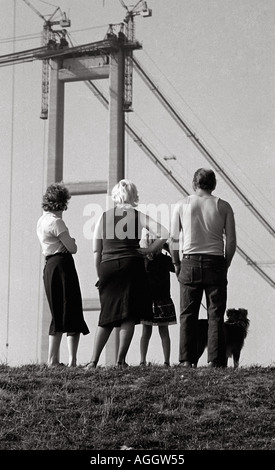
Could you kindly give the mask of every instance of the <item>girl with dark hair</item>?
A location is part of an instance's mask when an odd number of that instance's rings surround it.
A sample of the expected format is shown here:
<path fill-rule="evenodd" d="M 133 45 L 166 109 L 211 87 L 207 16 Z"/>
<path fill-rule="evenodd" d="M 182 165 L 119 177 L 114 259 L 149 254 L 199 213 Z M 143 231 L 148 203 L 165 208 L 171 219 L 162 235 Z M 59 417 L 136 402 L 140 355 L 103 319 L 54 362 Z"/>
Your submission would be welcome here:
<path fill-rule="evenodd" d="M 152 327 L 157 325 L 161 340 L 164 358 L 164 367 L 170 367 L 170 352 L 171 344 L 169 330 L 169 325 L 177 324 L 175 307 L 170 292 L 170 272 L 175 273 L 175 269 L 169 251 L 169 246 L 166 242 L 162 248 L 152 254 L 147 255 L 145 259 L 145 267 L 148 278 L 153 311 L 153 317 L 149 320 L 141 320 L 142 326 L 142 333 L 140 341 L 140 365 L 146 365 L 146 359 L 149 343 L 152 333 Z M 140 242 L 140 246 L 146 248 L 155 240 L 148 231 Z M 167 252 L 164 255 L 163 251 Z"/>
<path fill-rule="evenodd" d="M 74 238 L 71 237 L 68 229 L 62 218 L 63 211 L 67 210 L 69 200 L 71 196 L 67 188 L 61 184 L 55 183 L 48 187 L 43 197 L 42 207 L 44 211 L 37 224 L 37 235 L 41 244 L 42 252 L 46 259 L 43 275 L 45 290 L 52 316 L 52 319 L 49 330 L 49 340 L 48 367 L 56 366 L 60 364 L 59 359 L 60 345 L 63 333 L 67 332 L 67 341 L 69 356 L 69 360 L 68 364 L 71 368 L 76 366 L 78 345 L 79 343 L 80 333 L 88 334 L 89 330 L 83 317 L 82 300 L 78 277 L 72 255 L 77 252 L 77 246 Z"/>

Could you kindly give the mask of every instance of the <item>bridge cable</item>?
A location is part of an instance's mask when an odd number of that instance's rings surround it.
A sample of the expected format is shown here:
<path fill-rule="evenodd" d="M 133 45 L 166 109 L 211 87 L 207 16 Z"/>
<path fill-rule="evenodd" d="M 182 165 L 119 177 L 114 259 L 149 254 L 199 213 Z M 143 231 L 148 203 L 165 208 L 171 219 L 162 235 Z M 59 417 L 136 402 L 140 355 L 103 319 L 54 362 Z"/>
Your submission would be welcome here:
<path fill-rule="evenodd" d="M 162 172 L 174 185 L 180 192 L 187 196 L 189 193 L 187 189 L 183 186 L 169 168 L 162 162 L 160 157 L 155 154 L 150 147 L 150 146 L 128 123 L 125 123 L 125 127 L 130 136 L 134 141 L 157 166 Z M 255 261 L 253 261 L 245 251 L 237 245 L 236 251 L 247 263 L 250 266 L 272 287 L 275 288 L 275 281 L 266 273 L 261 269 Z M 91 81 L 85 81 L 85 83 L 88 87 L 103 105 L 108 109 L 109 102 L 102 91 Z"/>
<path fill-rule="evenodd" d="M 244 203 L 247 208 L 251 211 L 271 234 L 275 236 L 275 229 L 271 225 L 254 206 L 248 198 L 244 194 L 227 174 L 220 165 L 214 158 L 205 146 L 199 139 L 189 125 L 186 124 L 181 116 L 175 110 L 169 101 L 160 90 L 158 87 L 144 70 L 140 63 L 133 57 L 133 63 L 135 69 L 149 88 L 165 107 L 173 118 L 180 126 L 188 137 L 192 140 L 194 144 L 206 158 L 222 176 L 227 183 Z"/>

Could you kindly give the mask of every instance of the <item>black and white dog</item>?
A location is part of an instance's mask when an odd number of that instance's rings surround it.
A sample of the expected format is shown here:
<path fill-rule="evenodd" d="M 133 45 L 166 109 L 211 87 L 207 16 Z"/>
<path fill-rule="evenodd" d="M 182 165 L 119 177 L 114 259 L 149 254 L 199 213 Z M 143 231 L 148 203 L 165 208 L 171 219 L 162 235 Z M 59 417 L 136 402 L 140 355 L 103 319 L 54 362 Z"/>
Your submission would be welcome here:
<path fill-rule="evenodd" d="M 238 309 L 228 309 L 226 312 L 227 319 L 224 323 L 226 346 L 226 367 L 229 358 L 233 356 L 233 360 L 234 368 L 238 368 L 239 364 L 240 354 L 244 345 L 244 341 L 247 335 L 250 321 L 247 317 L 249 312 L 246 309 L 240 308 Z M 197 363 L 202 355 L 207 346 L 208 334 L 208 320 L 200 319 L 198 322 L 198 333 L 197 356 Z M 193 364 L 196 368 L 197 364 Z"/>

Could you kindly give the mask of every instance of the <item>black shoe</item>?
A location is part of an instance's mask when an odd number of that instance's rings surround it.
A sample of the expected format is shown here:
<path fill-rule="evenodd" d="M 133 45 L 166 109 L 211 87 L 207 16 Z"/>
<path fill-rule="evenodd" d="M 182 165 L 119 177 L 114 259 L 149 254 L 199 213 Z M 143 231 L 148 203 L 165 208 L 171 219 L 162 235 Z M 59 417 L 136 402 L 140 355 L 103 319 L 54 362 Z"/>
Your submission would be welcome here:
<path fill-rule="evenodd" d="M 97 364 L 95 363 L 97 362 L 93 361 L 89 363 L 85 366 L 85 367 L 84 369 L 88 371 L 89 370 L 95 369 Z"/>
<path fill-rule="evenodd" d="M 191 368 L 192 368 L 192 363 L 188 361 L 180 361 L 179 364 L 180 367 Z"/>
<path fill-rule="evenodd" d="M 215 361 L 211 361 L 208 363 L 208 367 L 213 368 L 223 368 L 226 366 L 223 364 L 221 364 Z"/>

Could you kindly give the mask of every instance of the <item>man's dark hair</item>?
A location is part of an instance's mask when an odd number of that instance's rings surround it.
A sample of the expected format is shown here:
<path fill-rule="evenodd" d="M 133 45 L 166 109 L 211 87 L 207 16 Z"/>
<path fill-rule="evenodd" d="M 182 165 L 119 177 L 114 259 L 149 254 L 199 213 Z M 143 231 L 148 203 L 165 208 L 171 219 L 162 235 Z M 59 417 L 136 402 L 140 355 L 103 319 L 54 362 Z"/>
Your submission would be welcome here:
<path fill-rule="evenodd" d="M 216 177 L 214 171 L 205 169 L 204 168 L 200 168 L 194 173 L 193 182 L 193 187 L 195 190 L 199 188 L 203 190 L 208 190 L 212 191 L 215 189 L 216 185 Z"/>

